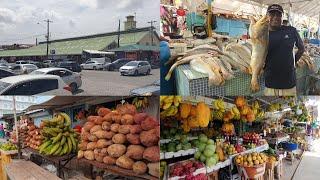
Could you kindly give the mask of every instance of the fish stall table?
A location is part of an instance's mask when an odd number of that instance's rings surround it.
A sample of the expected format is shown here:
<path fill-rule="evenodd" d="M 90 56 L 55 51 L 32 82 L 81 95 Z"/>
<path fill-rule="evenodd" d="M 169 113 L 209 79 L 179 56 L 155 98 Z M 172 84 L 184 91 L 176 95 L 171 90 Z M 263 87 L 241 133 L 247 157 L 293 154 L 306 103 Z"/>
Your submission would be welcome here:
<path fill-rule="evenodd" d="M 93 166 L 97 168 L 105 170 L 107 172 L 117 174 L 121 176 L 127 177 L 129 178 L 140 179 L 157 180 L 158 178 L 147 174 L 141 175 L 139 175 L 135 173 L 131 170 L 126 169 L 119 167 L 115 165 L 106 165 L 106 164 L 95 161 L 91 161 L 83 158 L 81 159 L 77 159 L 78 163 L 83 163 L 90 164 L 91 166 L 90 168 L 92 173 Z"/>
<path fill-rule="evenodd" d="M 57 176 L 42 168 L 34 163 L 30 161 L 20 160 L 15 160 L 13 161 L 5 167 L 7 173 L 8 179 L 13 180 L 19 180 L 23 179 L 28 180 L 44 180 L 42 179 L 51 180 L 61 180 L 61 179 L 57 177 Z"/>
<path fill-rule="evenodd" d="M 51 162 L 52 163 L 56 166 L 58 172 L 58 176 L 61 177 L 63 176 L 63 169 L 75 156 L 76 158 L 76 154 L 72 154 L 61 156 L 53 157 L 55 156 L 47 156 L 39 153 L 38 151 L 31 148 L 26 148 L 22 150 L 26 152 L 30 152 L 34 155 L 39 157 L 39 156 L 44 159 Z"/>
<path fill-rule="evenodd" d="M 208 86 L 208 75 L 195 71 L 191 69 L 190 65 L 185 64 L 177 67 L 175 71 L 175 76 L 177 84 L 177 94 L 184 96 L 194 96 L 199 95 L 212 96 L 216 95 L 221 96 L 226 96 L 249 95 L 254 95 L 258 96 L 263 94 L 264 85 L 264 81 L 262 77 L 260 78 L 259 82 L 261 89 L 260 91 L 254 94 L 251 93 L 250 87 L 251 75 L 246 74 L 239 72 L 235 72 L 235 78 L 230 80 L 226 80 L 224 85 L 220 86 Z"/>

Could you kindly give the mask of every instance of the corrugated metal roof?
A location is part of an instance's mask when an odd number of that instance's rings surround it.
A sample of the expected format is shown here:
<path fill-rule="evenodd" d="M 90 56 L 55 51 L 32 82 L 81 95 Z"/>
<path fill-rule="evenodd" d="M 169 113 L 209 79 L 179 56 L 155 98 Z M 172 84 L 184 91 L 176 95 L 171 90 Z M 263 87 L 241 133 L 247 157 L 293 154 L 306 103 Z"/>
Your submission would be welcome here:
<path fill-rule="evenodd" d="M 124 46 L 114 49 L 110 50 L 111 51 L 127 51 L 125 52 L 134 51 L 140 51 L 138 50 L 145 51 L 160 51 L 159 48 L 159 46 L 150 46 L 144 45 L 133 44 Z"/>
<path fill-rule="evenodd" d="M 96 50 L 100 51 L 106 48 L 110 44 L 117 41 L 117 35 L 113 34 L 106 34 L 103 36 L 99 35 L 98 37 L 96 36 L 86 37 L 82 39 L 80 38 L 72 39 L 66 39 L 64 42 L 63 40 L 53 41 L 49 44 L 49 50 L 55 50 L 55 55 L 65 55 L 82 54 L 83 49 L 90 50 Z M 0 57 L 19 56 L 46 56 L 46 44 L 38 44 L 40 45 L 26 49 L 16 50 L 12 50 L 0 51 Z M 132 44 L 135 44 L 140 41 L 143 37 L 149 33 L 149 31 L 145 31 L 137 32 L 133 31 L 128 33 L 122 34 L 120 36 L 120 46 L 124 46 Z"/>

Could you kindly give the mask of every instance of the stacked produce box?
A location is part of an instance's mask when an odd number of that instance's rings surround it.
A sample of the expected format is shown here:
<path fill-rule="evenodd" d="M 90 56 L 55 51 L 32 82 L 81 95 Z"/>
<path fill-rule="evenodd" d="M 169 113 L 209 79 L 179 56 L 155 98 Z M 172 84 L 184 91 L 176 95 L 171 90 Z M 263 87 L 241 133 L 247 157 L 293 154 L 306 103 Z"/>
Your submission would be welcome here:
<path fill-rule="evenodd" d="M 28 132 L 28 136 L 25 140 L 26 146 L 30 147 L 30 148 L 38 150 L 40 145 L 41 145 L 43 138 L 43 136 L 41 134 L 41 129 L 37 127 L 33 124 L 31 124 L 27 126 Z"/>
<path fill-rule="evenodd" d="M 98 109 L 97 116 L 90 116 L 86 119 L 88 120 L 83 127 L 81 134 L 81 142 L 79 145 L 78 158 L 84 158 L 89 160 L 96 161 L 110 165 L 116 165 L 122 168 L 130 170 L 137 174 L 145 174 L 147 171 L 150 175 L 158 177 L 159 175 L 159 170 L 160 150 L 158 144 L 159 144 L 160 132 L 159 122 L 157 120 L 145 113 L 138 113 L 135 106 L 130 104 L 126 104 L 122 105 L 118 105 L 114 111 L 112 111 L 107 108 L 102 108 Z"/>

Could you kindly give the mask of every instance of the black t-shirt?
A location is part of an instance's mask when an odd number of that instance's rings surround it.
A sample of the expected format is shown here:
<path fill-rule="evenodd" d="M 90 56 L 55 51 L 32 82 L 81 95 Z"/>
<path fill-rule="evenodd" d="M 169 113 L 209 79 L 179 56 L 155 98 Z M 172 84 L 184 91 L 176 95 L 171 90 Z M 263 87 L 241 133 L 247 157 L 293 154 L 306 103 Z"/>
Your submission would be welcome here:
<path fill-rule="evenodd" d="M 269 41 L 268 52 L 265 65 L 264 71 L 265 83 L 266 87 L 276 89 L 288 89 L 292 88 L 296 86 L 296 76 L 294 64 L 294 57 L 293 48 L 295 44 L 298 47 L 303 47 L 303 43 L 297 31 L 294 27 L 288 26 L 281 26 L 279 30 L 275 31 L 269 31 Z"/>

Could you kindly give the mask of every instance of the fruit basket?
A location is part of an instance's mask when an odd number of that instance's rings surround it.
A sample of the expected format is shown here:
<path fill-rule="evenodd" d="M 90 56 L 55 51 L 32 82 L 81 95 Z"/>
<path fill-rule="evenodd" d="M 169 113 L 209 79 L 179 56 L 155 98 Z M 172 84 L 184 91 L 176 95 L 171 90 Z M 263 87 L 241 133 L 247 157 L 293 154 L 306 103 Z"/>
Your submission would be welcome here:
<path fill-rule="evenodd" d="M 261 164 L 250 167 L 246 166 L 239 166 L 239 167 L 241 174 L 243 174 L 246 178 L 251 179 L 255 179 L 264 175 L 266 167 L 266 163 Z"/>
<path fill-rule="evenodd" d="M 201 174 L 206 174 L 206 169 L 205 165 L 201 162 L 191 159 L 189 160 L 182 161 L 172 164 L 170 164 L 168 168 L 168 180 L 175 180 L 184 179 L 187 177 L 185 176 L 191 175 L 195 176 Z"/>

